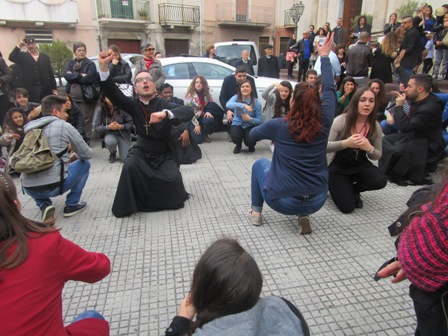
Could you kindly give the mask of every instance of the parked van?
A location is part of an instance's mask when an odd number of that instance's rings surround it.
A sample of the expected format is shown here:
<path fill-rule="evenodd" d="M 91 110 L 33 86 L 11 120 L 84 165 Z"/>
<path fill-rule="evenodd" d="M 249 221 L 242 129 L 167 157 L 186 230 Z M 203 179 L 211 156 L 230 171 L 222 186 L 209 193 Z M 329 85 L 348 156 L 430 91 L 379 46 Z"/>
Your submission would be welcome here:
<path fill-rule="evenodd" d="M 235 62 L 239 60 L 241 56 L 243 50 L 249 50 L 249 59 L 253 62 L 254 66 L 253 65 L 255 76 L 259 75 L 258 74 L 258 60 L 260 57 L 258 48 L 255 42 L 249 41 L 231 41 L 227 42 L 220 42 L 214 43 L 215 49 L 215 53 L 220 59 L 222 61 L 235 67 Z"/>

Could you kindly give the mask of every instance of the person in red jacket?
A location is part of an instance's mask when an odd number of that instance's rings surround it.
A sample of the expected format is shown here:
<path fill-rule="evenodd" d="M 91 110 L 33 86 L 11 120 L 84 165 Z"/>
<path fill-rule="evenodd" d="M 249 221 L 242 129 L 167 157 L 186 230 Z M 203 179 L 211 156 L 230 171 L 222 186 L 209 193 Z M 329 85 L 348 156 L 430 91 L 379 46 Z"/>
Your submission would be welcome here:
<path fill-rule="evenodd" d="M 442 175 L 442 182 L 433 186 L 431 196 L 423 205 L 410 208 L 409 211 L 412 218 L 409 225 L 400 236 L 397 252 L 397 260 L 393 262 L 378 272 L 378 278 L 385 278 L 394 275 L 393 283 L 399 282 L 407 278 L 411 282 L 409 294 L 413 300 L 417 321 L 416 335 L 423 336 L 446 336 L 448 332 L 447 314 L 448 304 L 448 213 L 447 209 L 448 197 L 448 161 L 444 161 Z"/>
<path fill-rule="evenodd" d="M 58 229 L 53 227 L 54 222 L 41 223 L 30 220 L 21 215 L 21 204 L 17 197 L 16 188 L 10 176 L 0 171 L 0 310 L 1 314 L 0 335 L 42 335 L 63 336 L 67 335 L 82 336 L 109 336 L 109 324 L 97 311 L 87 311 L 81 314 L 69 325 L 64 328 L 62 313 L 62 292 L 65 282 L 72 280 L 93 283 L 102 279 L 110 273 L 110 261 L 104 254 L 88 252 L 72 242 L 62 237 Z"/>

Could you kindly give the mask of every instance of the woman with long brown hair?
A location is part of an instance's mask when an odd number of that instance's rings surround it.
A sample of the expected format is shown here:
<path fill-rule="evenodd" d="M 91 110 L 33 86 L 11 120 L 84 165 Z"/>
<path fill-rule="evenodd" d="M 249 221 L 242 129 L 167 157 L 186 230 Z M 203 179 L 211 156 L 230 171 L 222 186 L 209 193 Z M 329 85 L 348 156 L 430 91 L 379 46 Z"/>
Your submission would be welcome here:
<path fill-rule="evenodd" d="M 322 101 L 319 95 L 318 89 L 305 82 L 296 84 L 291 100 L 290 109 L 284 118 L 273 119 L 251 130 L 250 136 L 255 142 L 266 138 L 275 142 L 275 149 L 273 153 L 272 162 L 264 158 L 257 160 L 252 167 L 252 181 L 251 185 L 252 207 L 248 215 L 252 224 L 257 226 L 262 224 L 262 210 L 264 201 L 274 210 L 285 215 L 299 215 L 299 232 L 303 234 L 311 233 L 309 215 L 317 211 L 325 204 L 328 188 L 328 172 L 325 163 L 326 146 L 330 129 L 334 116 L 336 98 L 332 67 L 328 56 L 331 50 L 334 32 L 331 37 L 327 36 L 322 46 L 316 45 L 322 64 Z"/>
<path fill-rule="evenodd" d="M 328 138 L 327 156 L 329 176 L 329 189 L 331 197 L 338 208 L 344 213 L 350 213 L 356 208 L 362 208 L 363 204 L 360 197 L 361 192 L 380 189 L 386 186 L 387 181 L 385 176 L 378 167 L 373 165 L 370 160 L 378 160 L 382 154 L 382 130 L 377 120 L 377 113 L 378 105 L 375 93 L 368 87 L 357 89 L 346 112 L 335 118 Z"/>
<path fill-rule="evenodd" d="M 204 76 L 197 75 L 193 78 L 187 91 L 184 100 L 185 105 L 193 108 L 195 114 L 190 123 L 190 132 L 194 140 L 198 145 L 204 142 L 208 143 L 211 141 L 209 136 L 214 130 L 215 121 L 212 113 L 206 110 L 207 103 L 213 102 L 208 83 Z"/>
<path fill-rule="evenodd" d="M 25 218 L 21 213 L 21 204 L 17 196 L 17 190 L 10 176 L 0 171 L 0 309 L 2 316 L 2 323 L 0 323 L 0 334 L 20 336 L 31 335 L 77 335 L 82 334 L 109 335 L 109 325 L 97 311 L 87 311 L 81 314 L 69 325 L 64 328 L 62 312 L 62 292 L 65 282 L 71 280 L 93 283 L 101 280 L 110 273 L 110 261 L 104 254 L 89 252 L 62 237 L 58 229 L 53 228 L 54 220 L 51 216 L 47 222 L 41 223 Z"/>
<path fill-rule="evenodd" d="M 370 78 L 373 79 L 377 78 L 382 80 L 384 84 L 385 83 L 393 83 L 392 74 L 392 66 L 393 62 L 397 55 L 399 44 L 398 36 L 396 32 L 389 32 L 384 38 L 381 44 L 375 51 L 373 55 L 374 57 L 374 63 L 371 71 Z"/>
<path fill-rule="evenodd" d="M 248 148 L 250 153 L 255 151 L 256 141 L 252 140 L 249 135 L 252 128 L 262 123 L 262 108 L 260 103 L 255 96 L 256 93 L 251 81 L 245 79 L 239 86 L 237 90 L 237 94 L 235 95 L 226 103 L 226 108 L 234 111 L 232 123 L 230 130 L 230 135 L 233 143 L 236 145 L 233 151 L 234 155 L 240 153 L 243 141 Z"/>

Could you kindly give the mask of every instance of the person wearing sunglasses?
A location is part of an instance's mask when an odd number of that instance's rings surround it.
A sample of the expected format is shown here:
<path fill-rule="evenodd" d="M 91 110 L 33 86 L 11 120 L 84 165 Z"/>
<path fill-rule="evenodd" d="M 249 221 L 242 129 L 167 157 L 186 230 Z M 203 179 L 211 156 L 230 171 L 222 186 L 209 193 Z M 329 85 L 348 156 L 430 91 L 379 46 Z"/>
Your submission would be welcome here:
<path fill-rule="evenodd" d="M 154 57 L 155 52 L 155 48 L 152 44 L 148 42 L 144 42 L 141 46 L 141 51 L 145 57 L 137 62 L 135 68 L 135 74 L 142 70 L 147 70 L 150 74 L 152 76 L 152 80 L 155 84 L 157 89 L 159 89 L 166 79 L 166 75 L 159 60 Z"/>

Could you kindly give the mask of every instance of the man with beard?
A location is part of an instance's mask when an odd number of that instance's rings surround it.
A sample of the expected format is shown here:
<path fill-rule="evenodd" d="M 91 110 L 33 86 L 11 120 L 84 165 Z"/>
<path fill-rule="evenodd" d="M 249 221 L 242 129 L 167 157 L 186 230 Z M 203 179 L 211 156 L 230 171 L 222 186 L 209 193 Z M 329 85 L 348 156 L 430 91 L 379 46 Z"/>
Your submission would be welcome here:
<path fill-rule="evenodd" d="M 380 169 L 394 182 L 401 184 L 421 184 L 431 182 L 424 178 L 427 173 L 435 171 L 444 149 L 444 141 L 442 135 L 442 114 L 444 106 L 441 100 L 431 92 L 432 86 L 432 77 L 427 74 L 418 74 L 410 77 L 405 93 L 392 92 L 396 98 L 396 105 L 394 114 L 395 124 L 399 127 L 400 133 L 391 134 L 383 137 L 383 154 L 379 162 Z M 406 99 L 410 104 L 409 115 L 404 111 L 403 106 Z"/>
<path fill-rule="evenodd" d="M 157 97 L 156 87 L 149 72 L 145 70 L 138 72 L 135 77 L 134 87 L 137 97 L 129 98 L 124 95 L 109 77 L 108 66 L 112 58 L 112 50 L 100 52 L 99 58 L 101 85 L 105 94 L 115 106 L 132 115 L 138 136 L 136 145 L 130 149 L 128 156 L 123 166 L 112 209 L 113 214 L 117 217 L 123 217 L 142 211 L 155 211 L 182 208 L 188 196 L 183 184 L 182 177 L 177 164 L 173 158 L 169 145 L 172 123 L 175 119 L 184 122 L 192 119 L 194 112 L 190 107 L 178 105 L 161 98 Z"/>

